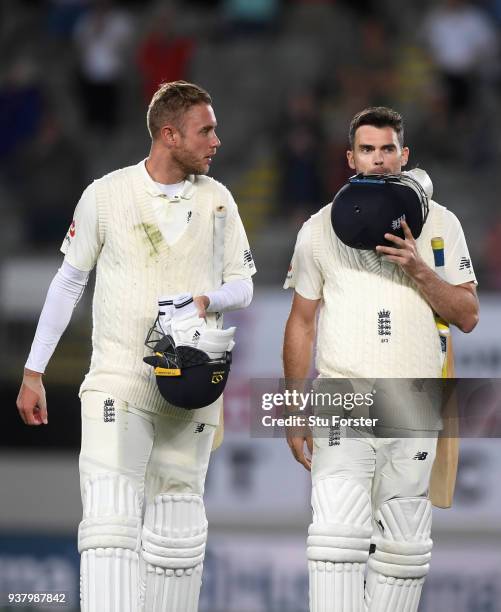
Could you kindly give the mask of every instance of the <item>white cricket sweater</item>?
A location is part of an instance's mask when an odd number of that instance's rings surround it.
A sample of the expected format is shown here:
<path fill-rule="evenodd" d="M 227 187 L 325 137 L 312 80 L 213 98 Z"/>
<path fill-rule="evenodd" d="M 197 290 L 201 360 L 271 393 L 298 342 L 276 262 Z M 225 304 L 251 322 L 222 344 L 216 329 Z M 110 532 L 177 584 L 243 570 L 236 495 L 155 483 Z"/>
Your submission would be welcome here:
<path fill-rule="evenodd" d="M 441 377 L 441 356 L 440 343 L 432 310 L 413 282 L 398 265 L 385 261 L 373 251 L 366 251 L 349 248 L 339 240 L 332 229 L 330 203 L 311 218 L 313 255 L 322 272 L 324 280 L 323 295 L 318 324 L 316 365 L 321 377 L 376 378 L 425 377 Z M 420 255 L 430 267 L 435 268 L 430 241 L 432 237 L 441 234 L 444 207 L 430 201 L 430 212 L 417 243 Z"/>
<path fill-rule="evenodd" d="M 231 200 L 225 187 L 213 179 L 205 176 L 196 176 L 186 196 L 193 199 L 192 216 L 189 224 L 177 241 L 168 246 L 160 232 L 140 168 L 133 166 L 110 173 L 95 182 L 99 225 L 103 246 L 97 262 L 95 291 L 93 301 L 93 350 L 90 368 L 79 391 L 96 390 L 107 392 L 137 407 L 157 413 L 171 414 L 179 418 L 218 425 L 222 399 L 205 408 L 189 411 L 172 406 L 163 399 L 157 388 L 153 368 L 143 363 L 143 356 L 151 353 L 144 345 L 145 338 L 156 317 L 158 296 L 185 292 L 198 295 L 214 290 L 213 267 L 214 208 L 222 203 L 228 205 Z M 216 327 L 215 314 L 207 314 L 207 323 Z M 228 215 L 228 222 L 232 222 L 236 215 Z"/>

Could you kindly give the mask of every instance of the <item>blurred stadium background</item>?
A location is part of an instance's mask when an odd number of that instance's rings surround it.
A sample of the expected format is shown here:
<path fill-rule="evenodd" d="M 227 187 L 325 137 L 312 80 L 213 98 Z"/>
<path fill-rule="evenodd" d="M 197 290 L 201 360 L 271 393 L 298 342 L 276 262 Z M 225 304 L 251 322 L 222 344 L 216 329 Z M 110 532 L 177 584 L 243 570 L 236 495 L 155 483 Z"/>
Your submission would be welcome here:
<path fill-rule="evenodd" d="M 232 317 L 239 327 L 235 365 L 225 402 L 226 441 L 214 456 L 207 482 L 207 512 L 211 525 L 201 604 L 201 612 L 306 612 L 307 582 L 304 542 L 310 514 L 308 476 L 291 457 L 284 441 L 252 439 L 249 426 L 249 377 L 279 377 L 281 341 L 291 295 L 280 290 L 300 224 L 329 199 L 349 174 L 344 159 L 350 117 L 366 105 L 389 104 L 405 114 L 406 140 L 411 148 L 411 164 L 428 169 L 435 186 L 435 198 L 461 218 L 480 285 L 482 323 L 469 337 L 456 337 L 458 376 L 499 377 L 501 370 L 501 210 L 497 185 L 501 156 L 501 1 L 293 0 L 186 0 L 180 1 L 0 0 L 0 309 L 2 426 L 0 432 L 0 592 L 66 591 L 74 610 L 78 601 L 78 562 L 76 532 L 80 516 L 78 480 L 79 404 L 76 392 L 90 359 L 90 286 L 46 374 L 50 427 L 29 430 L 17 417 L 15 397 L 47 287 L 62 258 L 58 251 L 82 189 L 96 176 L 146 157 L 148 146 L 145 118 L 147 100 L 160 81 L 182 78 L 202 84 L 213 96 L 222 144 L 211 174 L 229 186 L 239 204 L 258 267 L 253 307 Z M 491 612 L 501 611 L 501 443 L 487 437 L 463 440 L 455 508 L 435 513 L 435 552 L 420 611 Z"/>

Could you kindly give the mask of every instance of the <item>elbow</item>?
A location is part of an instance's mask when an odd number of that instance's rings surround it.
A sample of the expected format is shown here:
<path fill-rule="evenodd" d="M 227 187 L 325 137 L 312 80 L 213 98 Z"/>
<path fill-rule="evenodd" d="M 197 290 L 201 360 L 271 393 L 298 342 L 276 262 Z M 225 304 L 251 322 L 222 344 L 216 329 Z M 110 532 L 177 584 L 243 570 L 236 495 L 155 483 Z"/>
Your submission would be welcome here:
<path fill-rule="evenodd" d="M 460 311 L 459 320 L 457 326 L 463 333 L 470 333 L 477 326 L 479 319 L 479 302 L 475 291 L 470 297 L 469 301 L 464 304 Z"/>
<path fill-rule="evenodd" d="M 458 326 L 460 330 L 464 333 L 471 333 L 478 323 L 479 319 L 479 315 L 478 310 L 464 318 Z"/>
<path fill-rule="evenodd" d="M 247 308 L 250 305 L 253 298 L 253 283 L 251 279 L 247 279 L 249 280 L 246 283 L 246 291 L 244 297 L 243 304 L 243 308 Z"/>

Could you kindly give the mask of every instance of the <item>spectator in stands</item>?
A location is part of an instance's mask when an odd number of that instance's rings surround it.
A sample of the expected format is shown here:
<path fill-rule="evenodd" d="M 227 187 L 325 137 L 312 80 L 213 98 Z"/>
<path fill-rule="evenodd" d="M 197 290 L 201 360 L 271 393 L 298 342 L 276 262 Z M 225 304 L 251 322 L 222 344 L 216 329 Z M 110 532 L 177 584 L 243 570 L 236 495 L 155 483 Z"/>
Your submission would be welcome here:
<path fill-rule="evenodd" d="M 84 161 L 81 152 L 75 142 L 68 138 L 56 116 L 52 114 L 46 114 L 41 122 L 37 135 L 15 158 L 19 176 L 12 186 L 24 223 L 25 235 L 30 245 L 38 247 L 51 246 L 60 243 L 60 236 L 64 234 L 73 203 L 77 200 L 87 180 Z"/>
<path fill-rule="evenodd" d="M 442 6 L 432 9 L 425 18 L 423 28 L 424 40 L 433 61 L 440 73 L 446 95 L 448 110 L 453 116 L 461 115 L 471 107 L 480 81 L 488 79 L 496 69 L 498 49 L 498 44 L 495 27 L 485 13 L 465 0 L 445 0 Z"/>
<path fill-rule="evenodd" d="M 79 90 L 87 123 L 108 132 L 116 126 L 119 115 L 120 90 L 128 64 L 128 49 L 131 43 L 132 33 L 132 25 L 130 17 L 120 9 L 116 8 L 110 0 L 96 0 L 94 7 L 79 20 L 75 27 L 74 38 L 78 53 L 79 69 Z"/>
<path fill-rule="evenodd" d="M 0 161 L 7 164 L 19 147 L 30 140 L 37 133 L 43 113 L 44 97 L 38 77 L 36 64 L 29 57 L 17 57 L 6 72 L 3 82 L 0 81 Z"/>
<path fill-rule="evenodd" d="M 67 39 L 71 37 L 76 24 L 85 13 L 88 8 L 89 0 L 49 0 L 47 10 L 47 22 L 49 33 L 61 39 Z"/>
<path fill-rule="evenodd" d="M 322 146 L 323 142 L 318 113 L 319 104 L 312 92 L 308 90 L 293 94 L 287 101 L 287 107 L 283 123 L 280 128 L 281 145 L 280 150 L 280 203 L 283 208 L 283 213 L 288 215 L 293 224 L 297 225 L 305 221 L 317 208 L 315 202 L 323 201 L 324 193 L 321 176 Z"/>
<path fill-rule="evenodd" d="M 173 5 L 161 7 L 159 12 L 152 15 L 152 23 L 138 49 L 137 58 L 143 82 L 144 98 L 149 101 L 161 82 L 170 82 L 188 79 L 190 63 L 195 50 L 195 40 L 188 36 L 179 35 L 176 31 L 176 13 Z"/>
<path fill-rule="evenodd" d="M 276 25 L 281 3 L 280 0 L 224 0 L 222 4 L 223 16 L 228 26 L 228 30 L 230 34 L 249 34 L 253 35 L 265 33 L 272 31 Z"/>

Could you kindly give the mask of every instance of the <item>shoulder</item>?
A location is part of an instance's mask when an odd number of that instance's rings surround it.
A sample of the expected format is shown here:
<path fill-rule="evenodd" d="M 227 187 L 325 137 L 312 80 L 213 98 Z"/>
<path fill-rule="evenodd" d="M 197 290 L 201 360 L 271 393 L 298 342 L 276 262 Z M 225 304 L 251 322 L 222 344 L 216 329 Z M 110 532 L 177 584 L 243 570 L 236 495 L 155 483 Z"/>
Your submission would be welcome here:
<path fill-rule="evenodd" d="M 303 225 L 302 229 L 305 228 L 310 228 L 306 230 L 311 232 L 314 227 L 319 225 L 323 223 L 328 218 L 330 224 L 330 218 L 332 203 L 329 203 L 313 214 L 310 217 Z"/>
<path fill-rule="evenodd" d="M 140 176 L 140 172 L 137 164 L 117 169 L 106 174 L 99 178 L 94 181 L 95 186 L 98 187 L 103 185 L 115 183 L 132 180 L 135 176 Z"/>
<path fill-rule="evenodd" d="M 431 199 L 429 201 L 429 207 L 430 211 L 447 211 L 448 209 L 444 206 Z"/>
<path fill-rule="evenodd" d="M 326 217 L 328 217 L 330 222 L 330 214 L 331 204 L 330 203 L 315 213 L 306 221 L 303 224 L 297 235 L 297 245 L 304 245 L 311 243 L 312 237 L 316 229 L 324 223 Z"/>
<path fill-rule="evenodd" d="M 315 221 L 316 222 L 323 220 L 327 217 L 330 219 L 331 212 L 332 208 L 332 202 L 331 202 L 329 203 L 323 207 L 313 215 L 312 215 L 310 219 Z"/>
<path fill-rule="evenodd" d="M 229 188 L 224 185 L 224 184 L 213 178 L 205 175 L 196 175 L 193 180 L 193 184 L 196 190 L 200 195 L 205 194 L 210 195 L 226 205 L 230 211 L 235 212 L 239 209 Z"/>
<path fill-rule="evenodd" d="M 313 237 L 317 236 L 322 232 L 323 228 L 331 229 L 331 213 L 332 203 L 329 203 L 311 216 L 304 224 L 298 235 L 304 233 L 304 236 L 311 240 Z"/>
<path fill-rule="evenodd" d="M 430 213 L 443 215 L 443 223 L 446 228 L 461 228 L 461 224 L 457 216 L 450 210 L 444 206 L 439 204 L 431 199 L 429 203 L 430 209 Z"/>
<path fill-rule="evenodd" d="M 224 195 L 227 197 L 232 197 L 230 191 L 224 184 L 213 178 L 205 175 L 196 175 L 193 179 L 193 183 L 196 189 L 207 191 L 212 191 L 216 193 Z"/>

